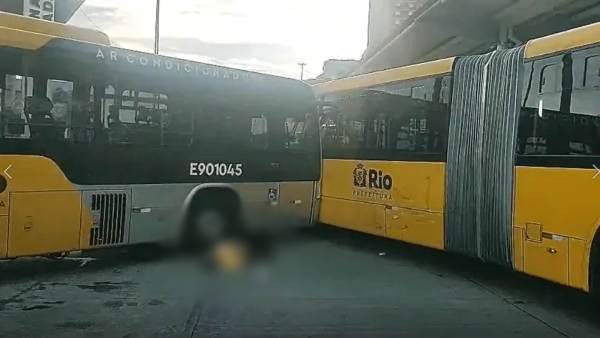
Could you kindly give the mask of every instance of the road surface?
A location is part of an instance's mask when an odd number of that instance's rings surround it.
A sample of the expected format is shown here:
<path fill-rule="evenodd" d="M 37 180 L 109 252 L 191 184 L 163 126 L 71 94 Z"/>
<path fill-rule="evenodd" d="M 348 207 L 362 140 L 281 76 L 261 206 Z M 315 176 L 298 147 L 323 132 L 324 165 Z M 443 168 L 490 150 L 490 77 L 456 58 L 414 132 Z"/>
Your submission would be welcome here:
<path fill-rule="evenodd" d="M 541 281 L 445 254 L 339 230 L 317 230 L 303 235 L 280 255 L 271 278 L 250 283 L 247 278 L 229 278 L 209 285 L 207 278 L 188 262 L 172 259 L 135 259 L 129 255 L 108 255 L 79 268 L 79 262 L 27 260 L 4 263 L 0 268 L 0 337 L 108 337 L 112 338 L 157 337 L 312 337 L 358 337 L 363 338 L 396 337 L 484 337 L 489 338 L 530 337 L 600 337 L 599 321 L 594 322 L 595 306 L 585 295 Z"/>

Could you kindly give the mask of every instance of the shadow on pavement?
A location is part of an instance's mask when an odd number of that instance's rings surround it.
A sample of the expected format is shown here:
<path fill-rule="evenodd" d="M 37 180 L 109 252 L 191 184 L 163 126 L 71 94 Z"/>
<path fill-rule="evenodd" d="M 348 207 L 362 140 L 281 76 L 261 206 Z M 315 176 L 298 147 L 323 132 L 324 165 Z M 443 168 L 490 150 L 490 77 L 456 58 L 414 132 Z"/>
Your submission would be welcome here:
<path fill-rule="evenodd" d="M 96 271 L 104 269 L 143 263 L 150 263 L 165 257 L 165 252 L 156 246 L 145 245 L 126 248 L 118 248 L 102 249 L 86 252 L 78 257 L 57 258 L 35 257 L 1 261 L 0 264 L 0 284 L 42 277 L 52 275 L 59 275 L 79 271 L 83 273 Z"/>
<path fill-rule="evenodd" d="M 381 256 L 384 259 L 392 260 L 401 264 L 413 264 L 440 277 L 453 276 L 464 278 L 484 289 L 502 298 L 508 303 L 518 307 L 523 304 L 530 303 L 553 309 L 583 320 L 596 327 L 600 327 L 600 323 L 597 316 L 600 311 L 600 302 L 584 292 L 556 284 L 491 264 L 487 264 L 475 259 L 401 242 L 338 228 L 325 226 L 319 226 L 302 232 L 306 236 L 326 241 L 334 245 Z"/>

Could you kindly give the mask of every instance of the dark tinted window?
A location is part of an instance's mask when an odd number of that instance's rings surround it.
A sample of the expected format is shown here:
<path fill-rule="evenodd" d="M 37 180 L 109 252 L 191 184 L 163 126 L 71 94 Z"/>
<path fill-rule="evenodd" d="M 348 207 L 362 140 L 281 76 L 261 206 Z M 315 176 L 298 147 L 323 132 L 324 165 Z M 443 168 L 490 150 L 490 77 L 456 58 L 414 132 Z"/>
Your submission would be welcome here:
<path fill-rule="evenodd" d="M 2 105 L 0 117 L 0 137 L 20 139 L 39 138 L 50 138 L 62 140 L 71 140 L 72 112 L 74 82 L 43 78 L 36 78 L 10 74 L 1 74 L 2 86 L 5 87 L 0 98 Z"/>
<path fill-rule="evenodd" d="M 149 148 L 182 147 L 221 149 L 225 147 L 240 150 L 309 151 L 320 152 L 317 112 L 311 96 L 307 96 L 303 106 L 297 106 L 301 100 L 294 98 L 294 105 L 287 105 L 283 100 L 271 101 L 258 98 L 258 94 L 212 92 L 204 93 L 200 90 L 165 85 L 155 81 L 144 81 L 144 78 L 111 76 L 107 73 L 105 79 L 65 81 L 39 77 L 27 77 L 2 74 L 0 137 L 25 139 L 37 137 L 47 141 L 58 141 L 68 143 L 90 143 L 113 146 L 129 145 Z"/>
<path fill-rule="evenodd" d="M 518 154 L 539 157 L 536 163 L 521 160 L 521 164 L 564 166 L 588 166 L 576 158 L 600 155 L 600 48 L 592 48 L 584 50 L 534 61 L 526 64 L 526 70 L 523 105 L 519 122 L 518 145 Z M 545 161 L 540 158 L 549 156 L 553 159 Z"/>
<path fill-rule="evenodd" d="M 316 119 L 316 111 L 310 111 L 308 105 L 306 109 L 290 107 L 255 106 L 247 105 L 217 104 L 207 100 L 198 104 L 196 113 L 194 117 L 194 140 L 195 146 L 213 148 L 233 147 L 239 149 L 285 151 L 293 151 L 313 149 L 319 150 L 318 131 L 318 125 Z"/>
<path fill-rule="evenodd" d="M 331 158 L 384 159 L 395 160 L 443 160 L 445 157 L 448 128 L 448 102 L 450 95 L 450 77 L 441 77 L 405 82 L 372 88 L 342 96 L 327 98 L 326 103 L 331 106 L 324 108 L 324 119 L 322 120 L 324 157 Z"/>

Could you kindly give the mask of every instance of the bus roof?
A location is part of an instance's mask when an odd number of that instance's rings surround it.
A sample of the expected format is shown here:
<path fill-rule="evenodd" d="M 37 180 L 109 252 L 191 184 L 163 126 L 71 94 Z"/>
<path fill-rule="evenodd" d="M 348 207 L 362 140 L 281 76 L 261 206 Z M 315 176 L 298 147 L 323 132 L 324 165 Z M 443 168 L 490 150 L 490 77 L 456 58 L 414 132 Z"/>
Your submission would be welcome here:
<path fill-rule="evenodd" d="M 525 53 L 525 58 L 534 58 L 563 51 L 574 49 L 590 45 L 597 44 L 600 40 L 600 23 L 595 23 L 589 25 L 551 35 L 529 41 L 526 46 Z"/>
<path fill-rule="evenodd" d="M 98 31 L 34 18 L 2 12 L 0 12 L 0 46 L 6 46 L 27 49 L 38 49 L 53 38 L 60 38 L 83 41 L 96 44 L 106 45 L 110 45 L 110 39 L 105 33 Z"/>
<path fill-rule="evenodd" d="M 311 86 L 300 80 L 210 64 L 105 45 L 89 43 L 84 41 L 59 38 L 53 38 L 35 49 L 35 53 L 43 62 L 31 64 L 26 75 L 43 72 L 47 77 L 75 82 L 82 72 L 93 78 L 111 81 L 118 77 L 120 82 L 138 86 L 141 82 L 149 90 L 163 90 L 167 87 L 174 92 L 187 93 L 193 95 L 208 95 L 212 93 L 227 93 L 236 94 L 238 98 L 249 97 L 259 100 L 266 100 L 265 104 L 272 102 L 296 102 L 302 104 L 316 104 Z M 22 49 L 23 53 L 35 48 Z M 48 64 L 61 65 L 49 67 Z"/>
<path fill-rule="evenodd" d="M 325 94 L 336 93 L 382 85 L 402 81 L 450 73 L 452 70 L 454 58 L 448 58 L 439 60 L 391 69 L 356 76 L 312 85 L 313 90 L 317 96 Z"/>
<path fill-rule="evenodd" d="M 196 84 L 210 91 L 229 92 L 261 93 L 259 97 L 270 97 L 270 100 L 308 101 L 314 101 L 314 95 L 309 84 L 300 80 L 250 71 L 198 62 L 184 59 L 148 53 L 110 46 L 93 45 L 70 41 L 66 43 L 78 49 L 80 53 L 78 59 L 85 62 L 89 65 L 98 65 L 97 69 L 112 69 L 112 72 L 120 74 L 137 74 L 141 76 L 156 77 L 171 83 L 173 87 L 183 86 L 189 89 L 191 84 Z M 74 46 L 79 44 L 83 49 Z"/>

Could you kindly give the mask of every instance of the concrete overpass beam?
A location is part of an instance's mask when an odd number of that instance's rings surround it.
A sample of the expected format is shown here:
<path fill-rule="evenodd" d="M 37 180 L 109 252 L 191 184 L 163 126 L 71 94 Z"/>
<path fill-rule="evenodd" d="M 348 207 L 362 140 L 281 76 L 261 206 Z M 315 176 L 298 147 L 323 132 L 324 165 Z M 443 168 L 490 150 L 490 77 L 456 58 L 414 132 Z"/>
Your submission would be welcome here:
<path fill-rule="evenodd" d="M 533 18 L 550 12 L 573 1 L 574 0 L 545 0 L 541 1 L 537 0 L 519 0 L 507 7 L 496 15 L 494 18 L 505 25 L 516 26 Z"/>
<path fill-rule="evenodd" d="M 442 30 L 447 34 L 479 42 L 487 42 L 492 43 L 497 40 L 497 33 L 495 29 L 489 25 L 489 21 L 485 23 L 478 20 L 464 20 L 464 18 L 451 16 L 447 16 L 443 17 L 432 17 L 422 18 L 417 24 L 427 25 L 436 29 Z"/>

